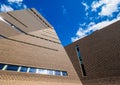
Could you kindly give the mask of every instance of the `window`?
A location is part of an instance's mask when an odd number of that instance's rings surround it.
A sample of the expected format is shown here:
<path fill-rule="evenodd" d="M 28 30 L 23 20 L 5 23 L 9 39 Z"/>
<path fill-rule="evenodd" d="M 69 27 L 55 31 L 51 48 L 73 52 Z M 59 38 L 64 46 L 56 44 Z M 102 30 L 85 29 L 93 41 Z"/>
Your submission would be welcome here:
<path fill-rule="evenodd" d="M 68 76 L 67 72 L 65 71 L 57 70 L 47 69 L 37 68 L 33 67 L 21 66 L 16 65 L 4 64 L 0 63 L 0 70 L 14 71 L 19 72 L 33 73 L 43 74 L 47 75 L 51 75 L 62 76 Z"/>
<path fill-rule="evenodd" d="M 36 68 L 30 68 L 29 72 L 32 73 L 36 73 Z"/>
<path fill-rule="evenodd" d="M 20 72 L 27 72 L 27 67 L 23 66 L 22 65 Z"/>
<path fill-rule="evenodd" d="M 18 70 L 18 66 L 14 65 L 8 65 L 6 69 L 6 70 L 17 71 Z"/>
<path fill-rule="evenodd" d="M 76 45 L 76 49 L 78 58 L 80 63 L 82 64 L 82 58 L 80 52 L 79 47 L 80 46 Z"/>
<path fill-rule="evenodd" d="M 5 64 L 0 64 L 0 70 L 2 70 Z"/>
<path fill-rule="evenodd" d="M 53 75 L 54 75 L 54 71 L 52 70 L 48 70 L 48 74 Z"/>
<path fill-rule="evenodd" d="M 62 71 L 62 76 L 67 76 L 67 72 L 66 71 Z"/>
<path fill-rule="evenodd" d="M 4 37 L 0 36 L 0 40 L 1 39 Z"/>
<path fill-rule="evenodd" d="M 79 61 L 81 68 L 83 76 L 86 76 L 86 72 L 84 66 L 82 59 L 82 57 L 80 53 L 80 50 L 78 45 L 76 45 L 76 50 Z"/>
<path fill-rule="evenodd" d="M 56 70 L 55 73 L 55 75 L 60 76 L 61 74 L 59 70 Z"/>
<path fill-rule="evenodd" d="M 45 69 L 39 69 L 38 73 L 41 74 L 48 74 L 48 71 Z"/>

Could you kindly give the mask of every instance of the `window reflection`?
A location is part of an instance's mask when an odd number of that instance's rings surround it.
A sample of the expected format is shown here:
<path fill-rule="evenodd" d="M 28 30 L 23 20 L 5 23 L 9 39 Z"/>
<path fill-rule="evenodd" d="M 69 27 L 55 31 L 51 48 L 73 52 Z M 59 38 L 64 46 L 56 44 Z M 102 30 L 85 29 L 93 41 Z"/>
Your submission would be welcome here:
<path fill-rule="evenodd" d="M 36 68 L 30 68 L 29 72 L 32 73 L 36 73 Z"/>
<path fill-rule="evenodd" d="M 62 75 L 65 76 L 67 76 L 67 72 L 66 71 L 62 71 Z"/>
<path fill-rule="evenodd" d="M 39 69 L 38 73 L 41 74 L 48 74 L 48 71 L 44 69 Z"/>
<path fill-rule="evenodd" d="M 0 69 L 2 69 L 3 68 L 5 64 L 0 64 Z"/>
<path fill-rule="evenodd" d="M 32 67 L 22 66 L 12 65 L 8 64 L 4 64 L 0 63 L 0 70 L 4 70 L 2 69 L 7 70 L 19 72 L 24 72 L 28 73 L 26 72 L 32 73 L 36 73 L 41 74 L 50 75 L 63 76 L 67 76 L 67 72 L 65 71 L 55 70 L 49 69 L 45 69 Z"/>
<path fill-rule="evenodd" d="M 6 70 L 17 71 L 19 66 L 13 65 L 8 65 L 6 69 Z"/>
<path fill-rule="evenodd" d="M 61 75 L 60 71 L 56 70 L 55 73 L 55 75 L 59 75 L 57 76 Z"/>
<path fill-rule="evenodd" d="M 52 70 L 48 70 L 48 74 L 50 75 L 54 75 L 54 72 L 56 72 Z"/>
<path fill-rule="evenodd" d="M 22 66 L 20 72 L 27 72 L 27 67 Z"/>

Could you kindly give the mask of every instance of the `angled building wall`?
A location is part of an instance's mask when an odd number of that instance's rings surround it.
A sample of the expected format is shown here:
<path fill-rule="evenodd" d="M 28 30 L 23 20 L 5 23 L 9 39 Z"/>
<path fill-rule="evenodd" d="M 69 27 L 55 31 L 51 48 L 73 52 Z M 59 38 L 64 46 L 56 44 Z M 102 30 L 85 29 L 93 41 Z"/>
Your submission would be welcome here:
<path fill-rule="evenodd" d="M 83 84 L 84 85 L 119 85 L 120 83 L 120 48 L 120 21 L 118 21 L 114 23 L 104 28 L 105 29 L 98 30 L 92 34 L 73 43 L 65 47 L 65 48 L 78 75 Z M 84 69 L 83 69 L 81 64 L 85 65 L 84 66 Z M 77 49 L 76 50 L 76 45 L 79 48 Z M 85 75 L 84 76 L 84 71 L 87 74 Z M 80 52 L 80 53 L 78 52 L 79 50 Z M 80 58 L 79 56 L 80 54 Z"/>
<path fill-rule="evenodd" d="M 61 44 L 59 39 L 58 38 L 56 33 L 51 25 L 34 9 L 27 9 L 25 10 L 13 11 L 5 13 L 0 13 L 0 85 L 81 85 L 81 82 L 70 60 Z"/>

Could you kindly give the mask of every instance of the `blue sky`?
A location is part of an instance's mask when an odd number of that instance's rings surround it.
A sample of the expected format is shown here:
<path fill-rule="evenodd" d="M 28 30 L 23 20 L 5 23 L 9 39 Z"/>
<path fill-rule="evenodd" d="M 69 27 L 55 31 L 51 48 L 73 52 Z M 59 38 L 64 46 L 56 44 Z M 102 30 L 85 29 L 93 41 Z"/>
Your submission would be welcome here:
<path fill-rule="evenodd" d="M 15 10 L 30 8 L 34 8 L 38 10 L 42 15 L 42 16 L 46 18 L 51 25 L 53 26 L 57 33 L 61 41 L 63 46 L 65 46 L 76 40 L 80 39 L 92 33 L 97 30 L 99 30 L 106 26 L 119 20 L 120 20 L 120 0 L 0 0 L 0 12 L 5 12 Z"/>

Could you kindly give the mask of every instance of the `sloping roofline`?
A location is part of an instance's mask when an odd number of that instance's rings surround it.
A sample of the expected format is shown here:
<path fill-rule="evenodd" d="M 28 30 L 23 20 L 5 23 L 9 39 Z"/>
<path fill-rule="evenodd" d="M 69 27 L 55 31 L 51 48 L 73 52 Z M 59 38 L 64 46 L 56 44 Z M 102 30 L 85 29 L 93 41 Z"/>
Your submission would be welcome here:
<path fill-rule="evenodd" d="M 43 21 L 43 23 L 45 23 L 48 27 L 53 28 L 55 28 L 43 17 L 42 16 L 35 8 L 30 8 L 30 12 L 31 10 L 39 19 Z"/>

